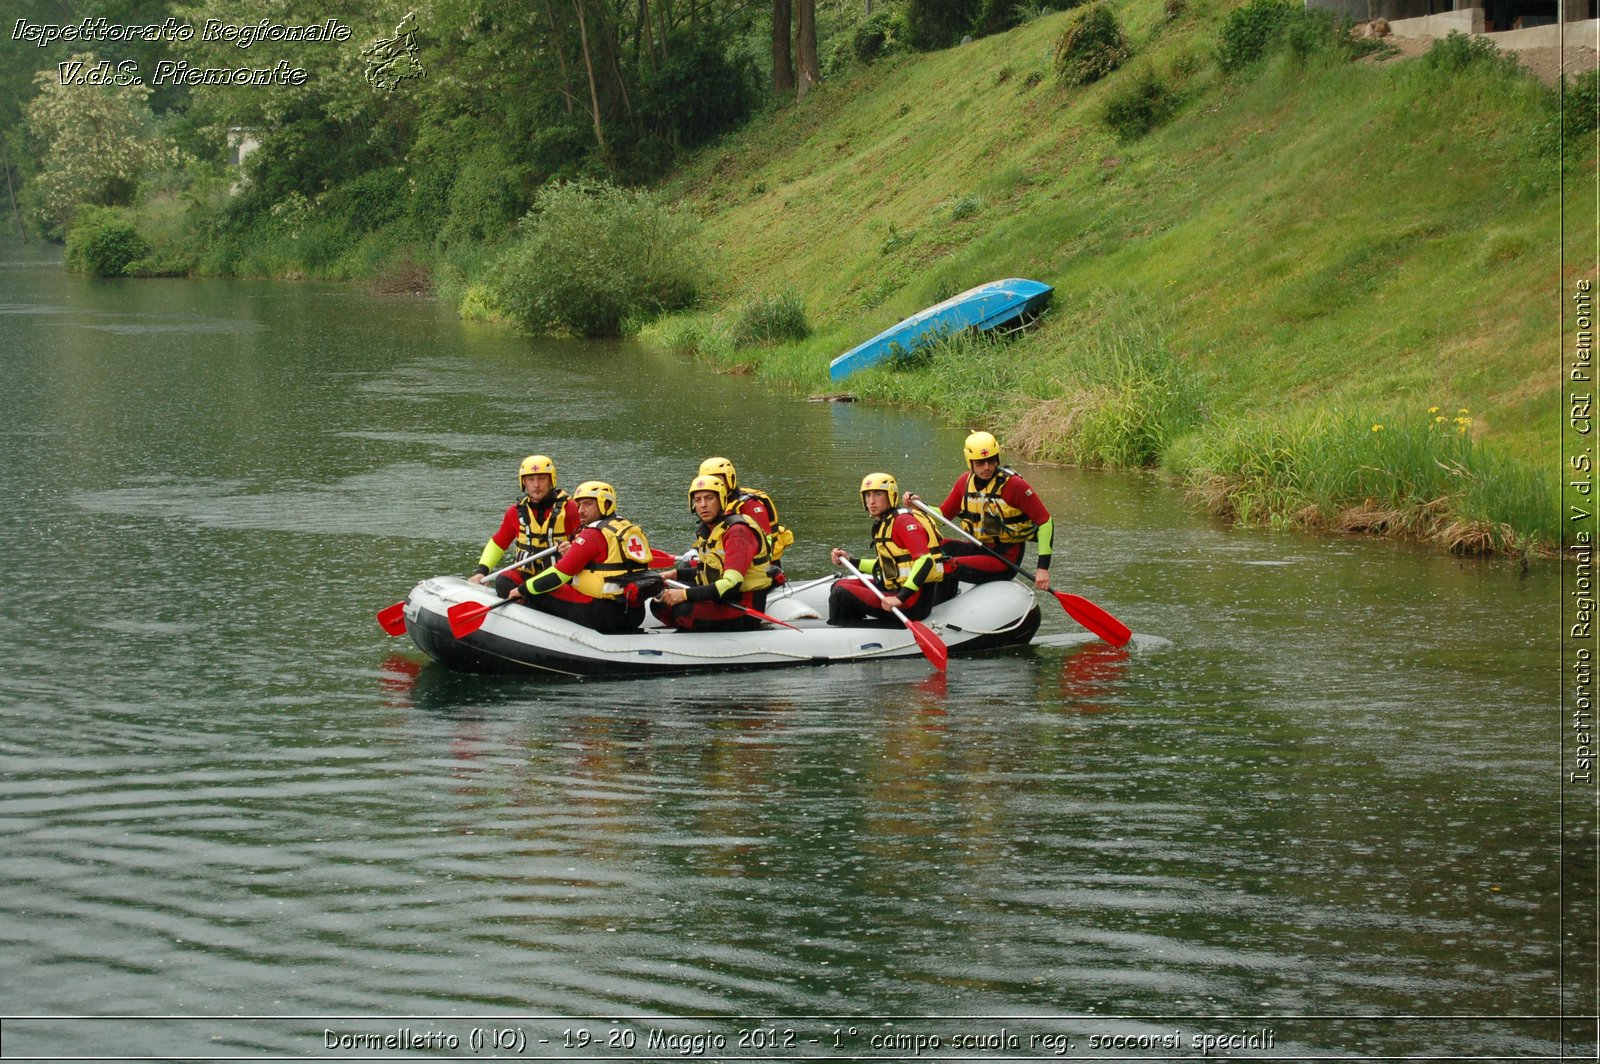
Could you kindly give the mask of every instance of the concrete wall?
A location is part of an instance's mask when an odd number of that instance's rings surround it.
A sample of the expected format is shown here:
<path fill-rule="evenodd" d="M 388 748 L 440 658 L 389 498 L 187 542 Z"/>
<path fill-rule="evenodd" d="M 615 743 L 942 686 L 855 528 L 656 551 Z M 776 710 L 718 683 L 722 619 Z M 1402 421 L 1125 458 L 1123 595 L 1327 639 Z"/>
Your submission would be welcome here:
<path fill-rule="evenodd" d="M 1336 17 L 1346 18 L 1355 23 L 1365 22 L 1379 17 L 1390 21 L 1425 16 L 1429 13 L 1429 0 L 1306 0 L 1307 9 L 1331 11 Z"/>
<path fill-rule="evenodd" d="M 1483 34 L 1485 27 L 1484 11 L 1479 7 L 1463 10 L 1412 18 L 1390 19 L 1390 29 L 1394 35 L 1410 37 L 1443 38 L 1454 32 L 1466 34 Z"/>
<path fill-rule="evenodd" d="M 1357 24 L 1380 17 L 1390 22 L 1392 30 L 1398 35 L 1416 37 L 1444 37 L 1453 31 L 1469 34 L 1484 33 L 1485 16 L 1479 0 L 1305 0 L 1307 9 L 1326 10 Z M 1566 41 L 1568 46 L 1583 44 L 1593 47 L 1600 45 L 1596 31 L 1597 0 L 1562 0 L 1566 24 Z M 1558 46 L 1559 26 L 1549 25 L 1525 30 L 1497 32 L 1493 35 L 1496 46 L 1509 49 Z M 1535 34 L 1538 43 L 1504 44 L 1501 40 L 1513 34 Z M 1430 8 L 1441 9 L 1448 5 L 1454 10 L 1430 12 Z"/>

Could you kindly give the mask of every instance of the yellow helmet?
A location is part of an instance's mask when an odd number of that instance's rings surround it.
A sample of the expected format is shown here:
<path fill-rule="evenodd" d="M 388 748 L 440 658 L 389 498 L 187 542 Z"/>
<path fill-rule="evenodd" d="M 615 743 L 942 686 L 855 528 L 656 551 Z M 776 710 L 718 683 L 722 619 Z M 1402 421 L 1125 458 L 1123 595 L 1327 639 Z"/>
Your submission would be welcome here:
<path fill-rule="evenodd" d="M 737 476 L 733 465 L 730 460 L 724 457 L 711 457 L 702 462 L 697 473 L 701 475 L 714 475 L 722 478 L 729 492 L 737 490 Z"/>
<path fill-rule="evenodd" d="M 607 517 L 616 512 L 616 493 L 611 484 L 592 480 L 581 483 L 570 497 L 574 500 L 588 499 L 596 499 L 601 517 Z"/>
<path fill-rule="evenodd" d="M 721 477 L 717 475 L 704 473 L 694 478 L 687 491 L 691 512 L 694 507 L 694 494 L 701 492 L 713 492 L 718 496 L 720 508 L 726 509 L 728 488 Z"/>
<path fill-rule="evenodd" d="M 978 431 L 970 434 L 966 439 L 964 445 L 964 454 L 968 463 L 984 459 L 998 459 L 1000 455 L 1000 444 L 994 435 L 985 431 Z"/>
<path fill-rule="evenodd" d="M 892 508 L 899 505 L 899 490 L 896 480 L 892 475 L 885 473 L 870 473 L 862 479 L 860 490 L 865 508 L 865 496 L 868 491 L 882 490 L 887 492 L 889 504 Z"/>
<path fill-rule="evenodd" d="M 552 459 L 548 456 L 535 454 L 525 458 L 520 465 L 518 476 L 519 484 L 521 478 L 528 475 L 546 473 L 550 475 L 552 487 L 556 486 L 556 468 Z"/>

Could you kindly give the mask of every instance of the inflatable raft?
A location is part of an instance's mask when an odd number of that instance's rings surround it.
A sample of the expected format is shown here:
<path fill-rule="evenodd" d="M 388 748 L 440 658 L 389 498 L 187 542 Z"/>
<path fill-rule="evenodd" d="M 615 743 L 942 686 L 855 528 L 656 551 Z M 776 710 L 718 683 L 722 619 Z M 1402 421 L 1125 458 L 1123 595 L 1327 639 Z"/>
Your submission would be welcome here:
<path fill-rule="evenodd" d="M 828 626 L 826 619 L 830 581 L 771 592 L 764 612 L 793 627 L 766 624 L 754 631 L 726 633 L 684 632 L 661 627 L 647 612 L 645 627 L 633 633 L 608 635 L 514 603 L 488 612 L 479 628 L 459 638 L 452 634 L 447 610 L 461 603 L 491 604 L 499 601 L 491 590 L 454 576 L 439 576 L 421 581 L 405 599 L 405 628 L 421 651 L 449 668 L 476 673 L 555 673 L 578 677 L 617 677 L 839 663 L 920 657 L 924 653 L 905 626 Z M 1039 626 L 1040 614 L 1033 590 L 1016 582 L 1003 581 L 963 586 L 957 596 L 936 606 L 925 622 L 954 656 L 1027 644 Z"/>

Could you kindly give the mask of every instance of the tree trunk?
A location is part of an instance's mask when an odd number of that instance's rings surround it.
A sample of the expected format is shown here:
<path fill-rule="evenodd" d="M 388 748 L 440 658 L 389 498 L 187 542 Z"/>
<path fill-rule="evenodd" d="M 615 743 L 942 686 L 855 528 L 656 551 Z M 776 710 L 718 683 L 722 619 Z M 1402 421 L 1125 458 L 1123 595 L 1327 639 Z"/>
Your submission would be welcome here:
<path fill-rule="evenodd" d="M 550 0 L 545 0 L 545 9 L 551 33 L 551 49 L 556 54 L 560 71 L 562 88 L 561 92 L 567 113 L 572 114 L 574 110 L 574 102 L 569 88 L 571 80 L 567 67 L 565 51 L 560 32 Z"/>
<path fill-rule="evenodd" d="M 792 58 L 791 37 L 791 23 L 792 19 L 791 0 L 773 0 L 772 45 L 773 92 L 775 96 L 785 96 L 795 90 L 795 72 Z"/>
<path fill-rule="evenodd" d="M 795 5 L 798 60 L 798 98 L 803 99 L 809 91 L 822 81 L 818 59 L 815 16 L 815 0 L 794 0 Z"/>
<path fill-rule="evenodd" d="M 605 140 L 598 90 L 583 8 L 584 0 L 574 0 L 580 34 L 580 41 L 588 80 L 594 129 L 597 146 L 606 169 L 611 169 L 610 153 Z"/>

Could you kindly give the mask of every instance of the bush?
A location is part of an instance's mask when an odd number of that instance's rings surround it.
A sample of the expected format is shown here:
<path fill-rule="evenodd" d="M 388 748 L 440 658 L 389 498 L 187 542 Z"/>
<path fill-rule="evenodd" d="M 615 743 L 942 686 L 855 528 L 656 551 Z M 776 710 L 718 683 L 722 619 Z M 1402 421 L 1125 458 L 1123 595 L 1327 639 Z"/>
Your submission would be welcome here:
<path fill-rule="evenodd" d="M 776 296 L 759 296 L 742 305 L 738 310 L 732 330 L 732 342 L 738 346 L 775 342 L 798 341 L 810 335 L 811 329 L 808 322 L 803 299 L 794 293 L 787 292 Z"/>
<path fill-rule="evenodd" d="M 1356 40 L 1350 37 L 1348 23 L 1336 20 L 1329 11 L 1310 9 L 1289 0 L 1252 0 L 1248 4 L 1231 12 L 1224 21 L 1217 44 L 1216 56 L 1219 67 L 1226 73 L 1237 73 L 1259 62 L 1274 51 L 1285 50 L 1302 59 L 1317 54 L 1329 54 L 1351 59 L 1386 47 L 1378 40 Z"/>
<path fill-rule="evenodd" d="M 491 269 L 488 284 L 494 308 L 519 325 L 534 332 L 568 332 L 585 336 L 621 336 L 627 323 L 694 304 L 703 270 L 694 240 L 699 225 L 688 214 L 662 205 L 644 191 L 622 189 L 600 182 L 584 181 L 550 186 L 540 190 L 512 245 Z"/>
<path fill-rule="evenodd" d="M 1436 41 L 1422 58 L 1422 64 L 1425 69 L 1446 74 L 1459 74 L 1470 69 L 1497 72 L 1506 75 L 1516 75 L 1522 69 L 1515 57 L 1502 52 L 1485 37 L 1464 34 L 1453 30 L 1447 37 Z"/>
<path fill-rule="evenodd" d="M 1108 4 L 1100 2 L 1084 9 L 1069 26 L 1058 41 L 1055 58 L 1057 78 L 1064 85 L 1087 85 L 1114 71 L 1130 56 L 1131 50 L 1125 34 Z"/>
<path fill-rule="evenodd" d="M 1180 94 L 1170 87 L 1152 71 L 1146 70 L 1130 83 L 1121 87 L 1112 94 L 1102 113 L 1102 122 L 1122 141 L 1131 141 L 1143 136 L 1172 117 L 1181 102 Z"/>
<path fill-rule="evenodd" d="M 116 209 L 83 208 L 66 238 L 65 266 L 73 272 L 105 277 L 126 276 L 130 265 L 150 255 L 151 249 L 126 212 Z"/>
<path fill-rule="evenodd" d="M 1224 20 L 1217 46 L 1217 61 L 1220 68 L 1227 73 L 1237 72 L 1261 60 L 1284 35 L 1289 21 L 1294 18 L 1299 9 L 1287 0 L 1252 0 L 1248 4 L 1229 13 Z"/>
<path fill-rule="evenodd" d="M 1591 147 L 1600 119 L 1600 69 L 1585 75 L 1578 75 L 1564 80 L 1561 93 L 1562 124 L 1566 150 L 1569 155 L 1581 153 Z"/>

